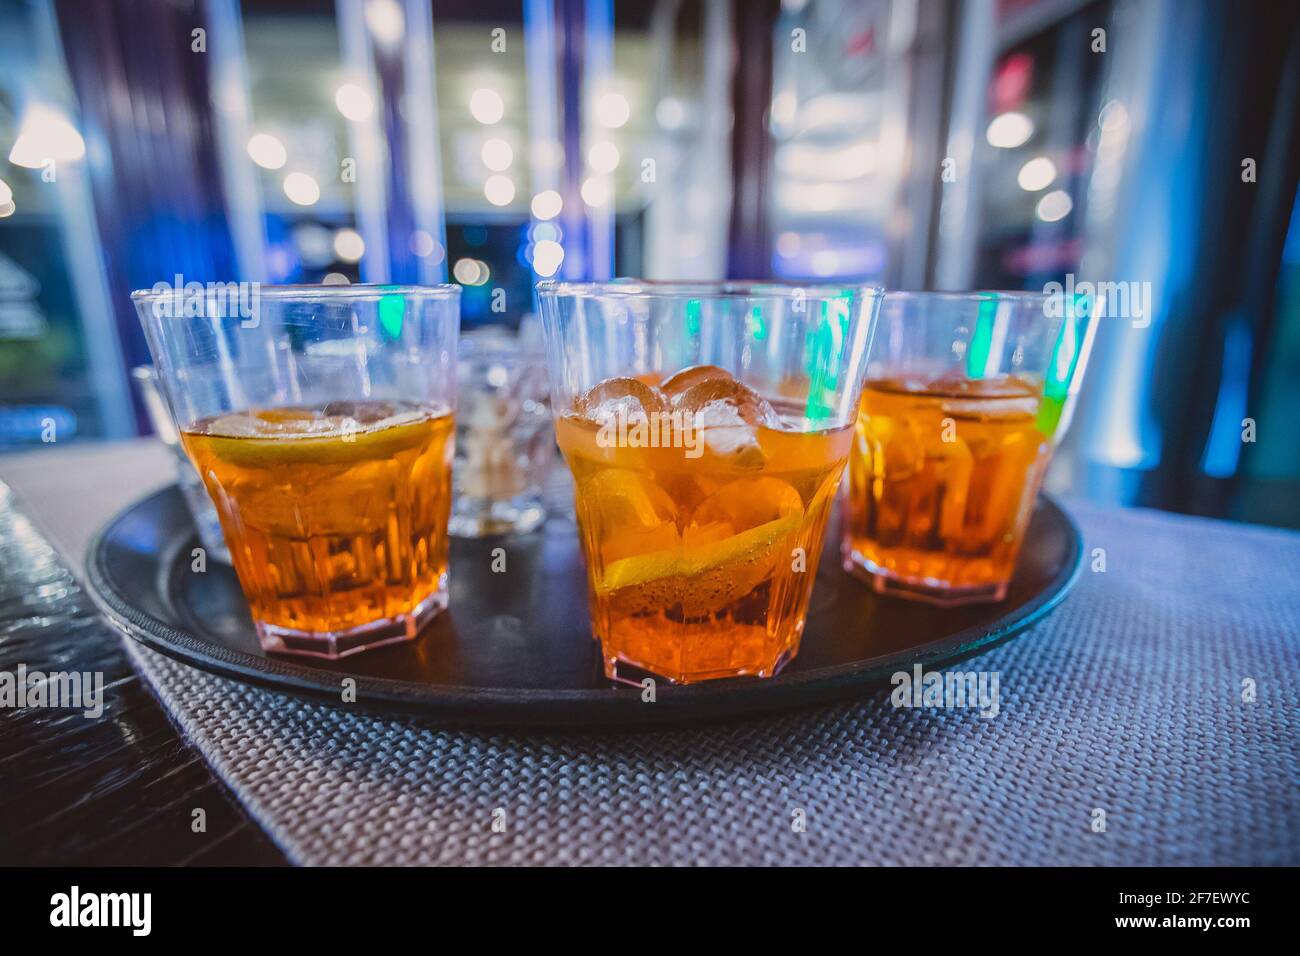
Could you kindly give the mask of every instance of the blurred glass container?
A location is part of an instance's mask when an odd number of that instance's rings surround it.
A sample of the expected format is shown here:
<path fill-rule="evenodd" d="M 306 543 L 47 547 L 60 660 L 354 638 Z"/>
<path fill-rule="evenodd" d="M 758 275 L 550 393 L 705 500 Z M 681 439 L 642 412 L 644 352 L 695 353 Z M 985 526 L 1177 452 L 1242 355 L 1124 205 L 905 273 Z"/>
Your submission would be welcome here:
<path fill-rule="evenodd" d="M 471 538 L 532 531 L 546 519 L 543 490 L 554 460 L 555 442 L 549 406 L 549 391 L 543 347 L 531 324 L 525 323 L 518 334 L 499 327 L 474 330 L 461 336 L 458 352 L 456 447 L 453 477 L 455 491 L 449 528 L 452 535 Z"/>
<path fill-rule="evenodd" d="M 131 374 L 141 393 L 150 422 L 157 436 L 170 450 L 175 457 L 177 469 L 177 482 L 181 489 L 198 531 L 201 542 L 208 555 L 228 564 L 232 561 L 224 539 L 216 510 L 199 476 L 182 448 L 173 418 L 159 388 L 155 368 L 149 364 L 133 368 Z"/>

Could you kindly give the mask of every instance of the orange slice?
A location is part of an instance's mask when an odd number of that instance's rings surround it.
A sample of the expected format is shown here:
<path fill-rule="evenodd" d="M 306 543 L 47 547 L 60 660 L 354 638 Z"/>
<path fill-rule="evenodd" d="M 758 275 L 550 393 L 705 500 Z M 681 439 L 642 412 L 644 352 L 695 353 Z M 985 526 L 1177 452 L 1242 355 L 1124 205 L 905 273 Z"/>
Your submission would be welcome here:
<path fill-rule="evenodd" d="M 263 437 L 238 437 L 215 434 L 186 434 L 187 441 L 206 447 L 207 451 L 221 461 L 243 468 L 268 468 L 287 465 L 334 465 L 383 460 L 426 445 L 438 431 L 438 419 L 420 418 L 377 428 L 360 426 L 354 431 L 346 431 L 341 421 L 339 431 L 316 435 Z"/>
<path fill-rule="evenodd" d="M 610 596 L 627 614 L 660 610 L 681 603 L 686 617 L 695 617 L 716 611 L 746 594 L 768 577 L 785 554 L 785 544 L 802 524 L 801 511 L 710 543 L 702 543 L 623 558 L 608 565 L 597 587 L 597 593 Z"/>

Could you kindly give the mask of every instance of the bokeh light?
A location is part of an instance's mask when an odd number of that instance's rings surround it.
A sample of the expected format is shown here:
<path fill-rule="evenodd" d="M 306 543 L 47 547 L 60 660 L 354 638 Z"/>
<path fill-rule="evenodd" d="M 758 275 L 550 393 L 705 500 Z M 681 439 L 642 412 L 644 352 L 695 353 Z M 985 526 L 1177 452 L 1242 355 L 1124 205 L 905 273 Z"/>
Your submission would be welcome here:
<path fill-rule="evenodd" d="M 620 128 L 625 125 L 630 117 L 630 106 L 625 96 L 617 93 L 606 93 L 597 100 L 595 106 L 595 114 L 598 122 L 607 128 L 612 129 Z"/>
<path fill-rule="evenodd" d="M 514 200 L 516 190 L 513 182 L 509 177 L 502 175 L 493 175 L 486 180 L 484 187 L 484 193 L 489 202 L 497 206 L 507 206 Z"/>
<path fill-rule="evenodd" d="M 267 133 L 259 133 L 250 137 L 247 146 L 247 151 L 250 157 L 258 166 L 270 170 L 277 170 L 283 167 L 287 161 L 287 151 L 281 141 L 276 137 Z"/>
<path fill-rule="evenodd" d="M 498 137 L 493 137 L 484 142 L 481 151 L 481 159 L 487 168 L 495 172 L 502 172 L 509 168 L 513 161 L 513 149 L 507 141 Z"/>
<path fill-rule="evenodd" d="M 612 173 L 618 166 L 621 158 L 618 149 L 611 141 L 601 141 L 592 145 L 588 153 L 588 162 L 595 171 L 602 173 Z"/>
<path fill-rule="evenodd" d="M 1066 217 L 1071 211 L 1073 207 L 1073 202 L 1070 196 L 1064 190 L 1055 190 L 1042 197 L 1036 206 L 1036 214 L 1039 219 L 1045 222 L 1056 222 Z"/>
<path fill-rule="evenodd" d="M 534 196 L 531 203 L 531 211 L 534 218 L 545 221 L 554 218 L 562 211 L 563 205 L 561 194 L 554 190 L 546 190 Z"/>
<path fill-rule="evenodd" d="M 469 103 L 470 111 L 475 120 L 485 125 L 494 125 L 504 117 L 504 103 L 499 93 L 489 88 L 478 88 L 472 93 Z"/>
<path fill-rule="evenodd" d="M 610 186 L 605 176 L 593 176 L 586 179 L 581 186 L 581 194 L 584 202 L 589 206 L 596 208 L 601 207 L 610 201 Z"/>
<path fill-rule="evenodd" d="M 989 144 L 999 148 L 1015 148 L 1027 142 L 1034 132 L 1034 124 L 1027 116 L 1018 112 L 1006 112 L 995 117 L 988 126 L 986 137 Z"/>
<path fill-rule="evenodd" d="M 1027 191 L 1038 191 L 1046 188 L 1055 180 L 1057 173 L 1056 165 L 1048 158 L 1041 156 L 1027 161 L 1020 169 L 1017 178 L 1018 186 Z"/>
<path fill-rule="evenodd" d="M 286 196 L 297 205 L 308 206 L 313 205 L 319 200 L 321 193 L 319 185 L 315 179 L 307 173 L 299 172 L 292 172 L 286 176 L 283 182 L 283 189 Z"/>
<path fill-rule="evenodd" d="M 344 83 L 337 90 L 335 96 L 335 104 L 341 114 L 347 119 L 354 122 L 360 122 L 367 119 L 372 115 L 374 108 L 373 100 L 368 92 L 355 83 Z"/>
<path fill-rule="evenodd" d="M 533 252 L 533 267 L 539 276 L 548 277 L 554 275 L 559 268 L 564 258 L 564 251 L 562 246 L 554 240 L 544 239 L 536 243 Z"/>
<path fill-rule="evenodd" d="M 365 253 L 365 244 L 363 238 L 355 229 L 345 228 L 336 232 L 333 241 L 333 249 L 339 260 L 352 263 L 360 260 Z"/>

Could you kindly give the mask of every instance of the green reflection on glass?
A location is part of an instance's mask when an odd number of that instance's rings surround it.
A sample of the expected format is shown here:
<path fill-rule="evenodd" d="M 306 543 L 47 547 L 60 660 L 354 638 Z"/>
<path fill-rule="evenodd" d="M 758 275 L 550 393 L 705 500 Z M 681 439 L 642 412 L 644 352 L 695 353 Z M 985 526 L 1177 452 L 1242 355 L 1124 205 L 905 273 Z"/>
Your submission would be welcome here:
<path fill-rule="evenodd" d="M 1062 323 L 1044 379 L 1043 398 L 1036 421 L 1037 428 L 1046 436 L 1052 437 L 1059 426 L 1079 358 L 1081 330 L 1089 319 L 1093 305 L 1092 298 L 1078 293 L 1071 302 L 1067 303 Z"/>
<path fill-rule="evenodd" d="M 825 397 L 833 390 L 837 363 L 838 342 L 842 341 L 844 331 L 836 329 L 831 314 L 831 302 L 822 299 L 820 303 L 820 319 L 809 333 L 806 344 L 808 358 L 806 368 L 809 380 L 808 393 L 805 409 L 805 416 L 811 423 L 830 417 L 832 409 Z"/>
<path fill-rule="evenodd" d="M 702 304 L 700 299 L 689 299 L 686 304 L 686 331 L 688 336 L 693 337 L 698 335 L 701 327 L 701 314 Z"/>
<path fill-rule="evenodd" d="M 381 295 L 378 305 L 379 322 L 383 330 L 391 339 L 399 339 L 403 325 L 405 309 L 405 297 L 397 292 Z"/>
<path fill-rule="evenodd" d="M 988 366 L 988 359 L 992 343 L 993 333 L 998 307 L 997 298 L 991 298 L 980 303 L 976 319 L 976 325 L 967 348 L 966 357 L 966 377 L 970 379 L 982 379 Z"/>

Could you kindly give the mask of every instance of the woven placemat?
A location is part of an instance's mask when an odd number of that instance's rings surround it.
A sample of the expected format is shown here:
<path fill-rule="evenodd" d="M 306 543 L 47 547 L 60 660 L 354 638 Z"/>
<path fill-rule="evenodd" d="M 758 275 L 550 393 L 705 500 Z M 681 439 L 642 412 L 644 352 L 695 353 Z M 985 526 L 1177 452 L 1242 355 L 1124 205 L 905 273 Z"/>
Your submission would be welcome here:
<path fill-rule="evenodd" d="M 184 731 L 292 860 L 304 864 L 582 864 L 1300 864 L 1300 535 L 1143 511 L 1113 511 L 1075 505 L 1090 559 L 1075 593 L 1040 627 L 959 667 L 999 674 L 1000 713 L 988 720 L 973 710 L 895 709 L 885 691 L 856 702 L 670 732 L 522 734 L 441 729 L 297 699 L 205 674 L 127 642 L 134 659 Z"/>

